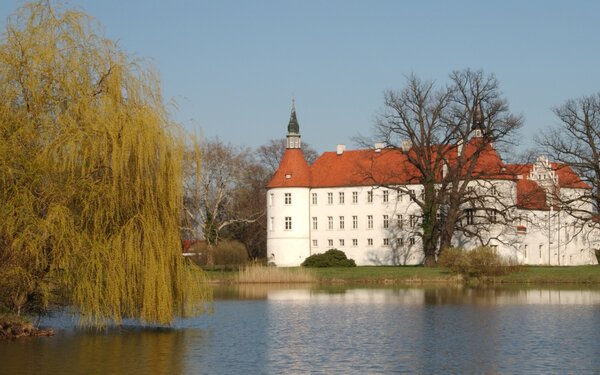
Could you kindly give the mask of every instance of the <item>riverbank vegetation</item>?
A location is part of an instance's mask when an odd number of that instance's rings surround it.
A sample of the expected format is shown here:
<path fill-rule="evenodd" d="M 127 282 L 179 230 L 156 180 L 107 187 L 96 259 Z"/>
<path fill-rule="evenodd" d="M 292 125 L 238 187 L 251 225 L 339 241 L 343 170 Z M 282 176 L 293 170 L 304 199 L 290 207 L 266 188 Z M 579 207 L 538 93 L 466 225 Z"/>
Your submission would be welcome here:
<path fill-rule="evenodd" d="M 403 266 L 360 266 L 354 267 L 317 268 L 311 269 L 315 277 L 314 282 L 324 284 L 361 284 L 383 285 L 406 284 L 453 284 L 466 282 L 463 277 L 455 275 L 448 269 L 441 267 Z M 569 284 L 573 285 L 582 284 L 600 286 L 600 266 L 571 266 L 567 267 L 547 266 L 522 266 L 514 272 L 506 275 L 485 278 L 485 282 L 491 284 Z M 238 271 L 214 270 L 209 269 L 206 273 L 211 283 L 238 283 Z M 287 268 L 261 267 L 269 270 L 285 270 L 292 271 L 303 269 L 299 267 Z"/>
<path fill-rule="evenodd" d="M 158 78 L 151 69 L 128 57 L 114 42 L 99 35 L 93 20 L 85 14 L 49 5 L 49 0 L 26 3 L 8 21 L 0 43 L 0 194 L 0 305 L 16 315 L 44 313 L 56 296 L 63 296 L 65 304 L 78 310 L 83 324 L 101 326 L 108 320 L 118 323 L 124 318 L 137 318 L 146 323 L 169 324 L 176 316 L 200 313 L 211 292 L 205 282 L 204 274 L 181 257 L 180 225 L 183 199 L 183 166 L 185 157 L 195 158 L 198 152 L 185 152 L 190 146 L 181 127 L 172 121 L 164 105 Z"/>
<path fill-rule="evenodd" d="M 238 283 L 311 283 L 318 282 L 314 272 L 305 268 L 300 267 L 290 268 L 267 267 L 259 265 L 252 265 L 242 269 L 238 272 L 233 280 Z"/>

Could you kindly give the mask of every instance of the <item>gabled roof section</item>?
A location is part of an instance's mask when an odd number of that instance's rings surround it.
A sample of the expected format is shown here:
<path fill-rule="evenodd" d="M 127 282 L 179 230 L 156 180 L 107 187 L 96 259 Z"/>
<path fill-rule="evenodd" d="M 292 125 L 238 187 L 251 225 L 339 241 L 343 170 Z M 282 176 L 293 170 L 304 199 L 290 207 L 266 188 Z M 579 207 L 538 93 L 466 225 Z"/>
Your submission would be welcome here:
<path fill-rule="evenodd" d="M 305 160 L 304 155 L 301 149 L 297 148 L 298 149 L 286 149 L 278 169 L 266 188 L 294 187 L 311 187 L 311 173 L 310 168 Z"/>
<path fill-rule="evenodd" d="M 521 180 L 517 180 L 517 207 L 525 209 L 536 210 L 548 210 L 546 191 L 535 181 L 523 179 Z"/>
<path fill-rule="evenodd" d="M 383 149 L 378 151 L 368 149 L 366 150 L 358 150 L 346 151 L 339 155 L 335 152 L 325 152 L 317 159 L 311 168 L 312 172 L 312 187 L 369 186 L 379 184 L 398 184 L 417 183 L 419 174 L 415 167 L 407 161 L 407 156 L 399 150 L 391 149 Z"/>
<path fill-rule="evenodd" d="M 552 169 L 555 170 L 558 177 L 560 187 L 569 188 L 587 189 L 591 189 L 591 186 L 587 183 L 583 181 L 571 167 L 565 164 L 555 163 L 551 163 Z"/>

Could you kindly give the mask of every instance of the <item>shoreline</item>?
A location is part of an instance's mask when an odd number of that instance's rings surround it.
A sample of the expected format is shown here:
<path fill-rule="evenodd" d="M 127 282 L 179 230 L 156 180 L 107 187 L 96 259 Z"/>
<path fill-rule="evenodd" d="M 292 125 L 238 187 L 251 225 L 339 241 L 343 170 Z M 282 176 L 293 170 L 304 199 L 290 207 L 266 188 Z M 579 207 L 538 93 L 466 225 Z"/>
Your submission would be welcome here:
<path fill-rule="evenodd" d="M 573 285 L 600 286 L 600 266 L 595 265 L 587 266 L 523 266 L 521 270 L 502 276 L 489 277 L 468 280 L 459 275 L 452 274 L 446 269 L 440 267 L 434 268 L 429 268 L 413 266 L 364 266 L 345 268 L 312 268 L 306 269 L 314 274 L 315 280 L 309 284 L 336 285 L 413 285 L 442 284 L 451 285 L 475 283 L 485 285 Z M 254 282 L 241 282 L 237 280 L 238 271 L 212 270 L 204 270 L 207 276 L 209 284 L 216 285 L 252 284 Z M 293 272 L 301 267 L 292 268 L 278 268 Z M 266 283 L 274 284 L 283 283 L 275 280 Z"/>
<path fill-rule="evenodd" d="M 53 336 L 55 333 L 53 329 L 49 328 L 38 328 L 36 327 L 25 319 L 21 317 L 13 315 L 0 315 L 0 340 L 13 340 L 28 337 L 42 337 Z"/>

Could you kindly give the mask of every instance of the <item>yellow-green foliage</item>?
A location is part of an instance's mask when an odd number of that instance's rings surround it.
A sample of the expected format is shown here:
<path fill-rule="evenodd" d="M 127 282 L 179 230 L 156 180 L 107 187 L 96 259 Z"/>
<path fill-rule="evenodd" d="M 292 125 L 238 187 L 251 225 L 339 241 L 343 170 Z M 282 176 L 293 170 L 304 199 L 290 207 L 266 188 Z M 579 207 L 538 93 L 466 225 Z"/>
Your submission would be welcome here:
<path fill-rule="evenodd" d="M 10 18 L 0 46 L 0 204 L 0 279 L 16 269 L 26 271 L 25 283 L 30 289 L 50 285 L 49 280 L 67 290 L 70 301 L 81 313 L 83 324 L 103 324 L 107 318 L 118 322 L 127 317 L 136 317 L 150 323 L 170 323 L 174 316 L 198 312 L 210 293 L 202 274 L 195 271 L 182 259 L 179 232 L 180 211 L 182 206 L 182 171 L 184 152 L 184 135 L 179 126 L 171 121 L 165 109 L 156 75 L 132 61 L 111 41 L 95 34 L 89 17 L 81 13 L 52 7 L 45 0 L 26 5 Z"/>
<path fill-rule="evenodd" d="M 441 255 L 438 263 L 442 266 L 448 268 L 451 272 L 465 276 L 479 278 L 479 277 L 498 276 L 505 275 L 519 270 L 519 265 L 514 261 L 510 259 L 505 259 L 499 255 L 497 251 L 487 246 L 481 246 L 469 251 L 465 251 L 459 248 L 448 248 Z"/>

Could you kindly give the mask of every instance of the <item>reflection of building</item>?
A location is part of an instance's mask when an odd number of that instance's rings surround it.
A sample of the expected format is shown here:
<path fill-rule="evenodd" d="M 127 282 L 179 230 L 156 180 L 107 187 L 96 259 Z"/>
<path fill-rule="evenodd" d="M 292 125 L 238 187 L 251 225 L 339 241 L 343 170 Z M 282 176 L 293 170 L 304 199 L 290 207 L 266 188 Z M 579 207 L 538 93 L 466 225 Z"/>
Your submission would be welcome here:
<path fill-rule="evenodd" d="M 336 152 L 324 152 L 311 167 L 305 161 L 301 146 L 299 124 L 293 107 L 288 127 L 287 148 L 279 167 L 268 186 L 267 199 L 268 232 L 267 251 L 270 260 L 280 266 L 297 266 L 309 255 L 335 248 L 342 250 L 359 264 L 417 264 L 422 262 L 423 256 L 420 244 L 420 209 L 412 197 L 420 197 L 424 189 L 414 181 L 417 173 L 407 159 L 411 144 L 403 145 L 403 150 L 385 149 L 378 143 L 373 149 L 347 151 L 344 145 L 338 145 Z M 558 208 L 552 197 L 577 197 L 590 188 L 570 167 L 552 163 L 542 157 L 532 164 L 505 164 L 492 145 L 481 147 L 481 136 L 476 130 L 467 145 L 455 147 L 457 155 L 481 152 L 474 170 L 478 178 L 469 183 L 467 194 L 477 195 L 479 203 L 462 210 L 460 225 L 477 229 L 477 236 L 468 236 L 468 230 L 456 234 L 452 244 L 469 249 L 484 243 L 496 248 L 503 255 L 512 257 L 525 264 L 571 265 L 597 263 L 592 250 L 597 239 L 591 238 L 597 233 Z"/>

